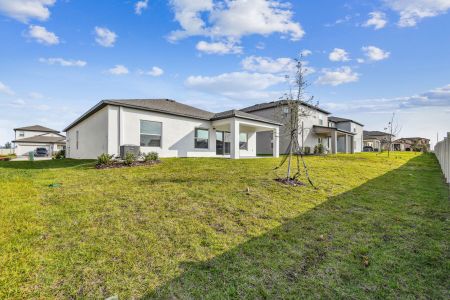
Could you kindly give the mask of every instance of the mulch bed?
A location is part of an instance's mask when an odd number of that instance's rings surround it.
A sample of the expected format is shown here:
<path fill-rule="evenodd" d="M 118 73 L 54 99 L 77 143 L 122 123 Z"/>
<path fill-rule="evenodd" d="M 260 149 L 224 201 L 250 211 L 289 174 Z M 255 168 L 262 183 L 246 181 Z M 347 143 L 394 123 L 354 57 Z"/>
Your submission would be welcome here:
<path fill-rule="evenodd" d="M 293 186 L 299 187 L 301 186 L 305 186 L 306 184 L 296 179 L 284 178 L 278 178 L 273 180 L 283 184 Z"/>
<path fill-rule="evenodd" d="M 146 162 L 142 161 L 136 161 L 129 165 L 125 164 L 125 163 L 120 161 L 105 165 L 96 165 L 95 168 L 98 169 L 105 169 L 120 168 L 124 168 L 140 166 L 148 166 L 158 164 L 162 162 L 159 160 L 155 161 L 150 161 Z"/>

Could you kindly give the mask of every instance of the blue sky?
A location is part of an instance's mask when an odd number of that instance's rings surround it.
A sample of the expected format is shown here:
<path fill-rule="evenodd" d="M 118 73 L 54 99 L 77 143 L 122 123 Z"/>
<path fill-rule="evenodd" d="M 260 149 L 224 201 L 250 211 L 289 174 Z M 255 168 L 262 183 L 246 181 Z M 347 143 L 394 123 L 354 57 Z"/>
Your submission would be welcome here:
<path fill-rule="evenodd" d="M 61 130 L 78 116 L 102 99 L 129 98 L 170 98 L 211 111 L 220 111 L 278 99 L 288 89 L 284 76 L 292 71 L 292 59 L 303 53 L 303 60 L 308 68 L 309 92 L 322 107 L 341 117 L 348 117 L 365 124 L 367 130 L 383 130 L 394 111 L 402 127 L 400 136 L 425 136 L 435 141 L 438 131 L 441 136 L 450 129 L 450 27 L 450 0 L 311 1 L 243 0 L 224 1 L 206 0 L 141 1 L 131 0 L 83 0 L 0 0 L 0 145 L 12 139 L 14 127 L 39 124 Z"/>

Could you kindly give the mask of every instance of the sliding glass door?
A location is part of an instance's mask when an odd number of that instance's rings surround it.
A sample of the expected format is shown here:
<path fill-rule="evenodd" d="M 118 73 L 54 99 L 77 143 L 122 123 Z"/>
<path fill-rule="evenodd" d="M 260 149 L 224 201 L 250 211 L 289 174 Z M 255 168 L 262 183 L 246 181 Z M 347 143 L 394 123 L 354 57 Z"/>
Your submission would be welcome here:
<path fill-rule="evenodd" d="M 231 134 L 229 132 L 221 131 L 216 131 L 216 154 L 219 155 L 229 155 L 230 153 Z"/>

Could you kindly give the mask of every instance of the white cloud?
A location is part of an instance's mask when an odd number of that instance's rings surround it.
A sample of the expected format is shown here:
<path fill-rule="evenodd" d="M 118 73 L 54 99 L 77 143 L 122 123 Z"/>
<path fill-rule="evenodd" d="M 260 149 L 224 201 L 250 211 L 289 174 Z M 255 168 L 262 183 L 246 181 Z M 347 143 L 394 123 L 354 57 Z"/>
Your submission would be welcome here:
<path fill-rule="evenodd" d="M 48 7 L 53 6 L 56 0 L 0 0 L 0 11 L 5 15 L 17 20 L 25 23 L 32 19 L 37 19 L 41 21 L 45 21 L 49 18 L 50 14 Z"/>
<path fill-rule="evenodd" d="M 285 81 L 284 77 L 271 74 L 267 74 L 243 72 L 234 72 L 230 73 L 225 73 L 215 76 L 189 76 L 185 82 L 186 86 L 196 90 L 213 94 L 219 94 L 230 98 L 255 97 L 260 97 L 267 96 L 267 92 L 266 89 Z"/>
<path fill-rule="evenodd" d="M 435 107 L 450 108 L 450 83 L 448 85 L 425 92 L 417 95 L 391 98 L 366 99 L 349 101 L 340 103 L 327 103 L 326 106 L 331 109 L 342 111 L 370 111 L 375 112 L 379 111 L 390 112 L 400 109 L 403 110 L 412 108 Z"/>
<path fill-rule="evenodd" d="M 114 65 L 116 66 L 108 70 L 108 74 L 109 73 L 113 75 L 124 75 L 129 73 L 129 70 L 123 65 Z"/>
<path fill-rule="evenodd" d="M 138 70 L 138 74 L 143 75 L 149 75 L 154 77 L 158 77 L 164 74 L 164 70 L 156 66 L 153 66 L 151 70 L 147 71 Z"/>
<path fill-rule="evenodd" d="M 209 54 L 233 54 L 242 53 L 242 47 L 236 45 L 235 43 L 231 42 L 212 42 L 210 43 L 205 41 L 201 41 L 197 43 L 196 48 L 199 51 Z"/>
<path fill-rule="evenodd" d="M 293 13 L 287 3 L 283 3 L 277 0 L 256 0 L 250 1 L 246 0 L 224 1 L 202 0 L 195 1 L 185 0 L 171 0 L 171 4 L 175 13 L 175 20 L 180 24 L 181 29 L 170 33 L 169 40 L 174 41 L 191 36 L 203 36 L 217 39 L 223 39 L 236 42 L 243 36 L 256 34 L 263 35 L 269 35 L 273 33 L 280 33 L 288 37 L 292 40 L 299 40 L 304 36 L 304 32 L 300 24 L 292 20 Z"/>
<path fill-rule="evenodd" d="M 80 60 L 68 60 L 61 58 L 41 58 L 38 60 L 42 63 L 45 63 L 51 65 L 59 65 L 65 67 L 83 67 L 87 65 L 87 62 Z"/>
<path fill-rule="evenodd" d="M 305 49 L 301 51 L 300 54 L 302 57 L 306 57 L 312 54 L 312 51 L 307 49 Z"/>
<path fill-rule="evenodd" d="M 15 94 L 13 90 L 8 87 L 8 86 L 1 82 L 0 83 L 0 92 L 8 95 L 13 95 Z"/>
<path fill-rule="evenodd" d="M 400 14 L 400 18 L 397 24 L 400 27 L 411 27 L 416 25 L 420 21 L 424 18 L 430 17 L 434 17 L 438 15 L 446 13 L 448 9 L 450 9 L 450 0 L 384 0 L 385 4 L 390 8 Z"/>
<path fill-rule="evenodd" d="M 322 75 L 318 78 L 316 82 L 317 84 L 326 85 L 338 86 L 338 85 L 346 83 L 355 82 L 359 80 L 359 74 L 354 72 L 349 66 L 343 66 L 345 67 L 338 68 L 334 70 L 326 69 L 322 69 Z"/>
<path fill-rule="evenodd" d="M 148 7 L 148 0 L 141 0 L 143 1 L 138 1 L 135 5 L 135 13 L 139 15 L 141 15 L 143 10 L 147 9 Z"/>
<path fill-rule="evenodd" d="M 378 11 L 374 11 L 374 12 L 369 13 L 370 18 L 361 26 L 368 27 L 373 26 L 375 30 L 381 29 L 385 27 L 387 23 L 386 16 L 386 14 L 382 12 Z"/>
<path fill-rule="evenodd" d="M 244 70 L 262 73 L 289 73 L 295 70 L 296 64 L 295 60 L 288 58 L 281 58 L 273 59 L 268 57 L 250 56 L 242 60 L 241 64 Z"/>
<path fill-rule="evenodd" d="M 35 25 L 30 25 L 29 27 L 28 36 L 35 39 L 37 42 L 48 45 L 54 45 L 59 44 L 59 38 L 52 32 L 47 31 L 46 27 Z"/>
<path fill-rule="evenodd" d="M 116 33 L 112 31 L 105 27 L 95 27 L 95 31 L 96 37 L 95 39 L 98 44 L 104 47 L 113 47 L 118 37 Z"/>
<path fill-rule="evenodd" d="M 296 71 L 296 67 L 297 63 L 294 59 L 285 57 L 274 59 L 267 57 L 254 56 L 250 56 L 245 58 L 241 61 L 242 68 L 247 71 L 262 73 L 268 73 L 288 75 L 292 74 Z M 315 69 L 311 67 L 308 67 L 308 61 L 302 61 L 303 68 L 304 70 L 304 74 L 307 75 L 314 73 Z"/>
<path fill-rule="evenodd" d="M 371 61 L 378 61 L 386 59 L 390 56 L 390 52 L 388 52 L 377 47 L 373 46 L 364 46 L 366 47 L 362 47 L 362 49 L 366 57 Z"/>
<path fill-rule="evenodd" d="M 337 62 L 340 61 L 349 61 L 349 54 L 346 50 L 339 48 L 334 48 L 332 52 L 330 52 L 329 56 L 329 60 Z"/>

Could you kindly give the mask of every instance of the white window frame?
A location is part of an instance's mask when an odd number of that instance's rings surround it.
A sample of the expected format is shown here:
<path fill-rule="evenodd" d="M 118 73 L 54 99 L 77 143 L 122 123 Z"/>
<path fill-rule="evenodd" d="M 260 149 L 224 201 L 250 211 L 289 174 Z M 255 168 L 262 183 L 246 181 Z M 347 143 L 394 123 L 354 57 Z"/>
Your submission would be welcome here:
<path fill-rule="evenodd" d="M 149 120 L 140 119 L 139 125 L 139 133 L 140 141 L 139 143 L 140 147 L 145 147 L 158 148 L 162 148 L 163 140 L 162 141 L 163 133 L 163 124 L 162 122 Z M 150 134 L 142 133 L 142 122 L 146 122 L 159 123 L 160 125 L 160 134 Z M 141 137 L 142 135 L 151 136 L 160 136 L 159 143 L 160 141 L 159 146 L 146 146 L 148 145 L 142 146 L 141 143 Z"/>
<path fill-rule="evenodd" d="M 194 129 L 194 147 L 195 149 L 208 150 L 210 145 L 210 132 L 209 128 L 199 127 L 198 127 Z M 197 131 L 199 130 L 204 130 L 208 132 L 207 145 L 207 147 L 206 148 L 202 147 L 197 147 L 197 139 L 200 139 L 205 140 L 202 138 L 197 137 Z"/>

